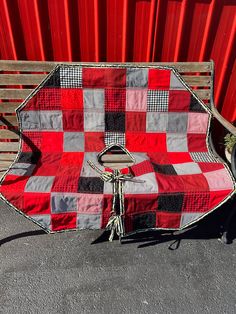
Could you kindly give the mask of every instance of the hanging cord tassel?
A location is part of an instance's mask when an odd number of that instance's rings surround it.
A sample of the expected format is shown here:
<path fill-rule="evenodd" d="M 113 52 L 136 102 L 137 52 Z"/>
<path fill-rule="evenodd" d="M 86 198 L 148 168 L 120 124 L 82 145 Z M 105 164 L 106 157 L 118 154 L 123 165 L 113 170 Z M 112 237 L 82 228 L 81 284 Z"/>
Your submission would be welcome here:
<path fill-rule="evenodd" d="M 106 230 L 112 230 L 109 239 L 110 243 L 113 239 L 116 232 L 120 240 L 124 234 L 124 224 L 123 220 L 124 212 L 124 202 L 123 185 L 124 181 L 130 181 L 138 183 L 144 183 L 144 180 L 140 180 L 134 179 L 131 174 L 122 174 L 119 170 L 115 169 L 113 172 L 103 171 L 96 166 L 93 162 L 89 160 L 88 163 L 96 172 L 98 172 L 99 176 L 103 181 L 113 183 L 113 197 L 111 215 L 108 222 L 106 226 Z"/>

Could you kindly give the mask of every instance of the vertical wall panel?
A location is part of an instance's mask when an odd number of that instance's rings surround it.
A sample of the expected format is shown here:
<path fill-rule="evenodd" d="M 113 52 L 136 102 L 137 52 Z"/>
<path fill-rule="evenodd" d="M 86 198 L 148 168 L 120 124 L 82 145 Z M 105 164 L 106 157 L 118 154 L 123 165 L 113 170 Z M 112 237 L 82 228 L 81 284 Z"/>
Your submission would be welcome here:
<path fill-rule="evenodd" d="M 0 0 L 0 59 L 75 61 L 145 61 L 207 61 L 212 58 L 216 64 L 215 97 L 216 105 L 225 117 L 233 122 L 236 118 L 235 90 L 236 68 L 235 64 L 236 48 L 236 0 L 231 0 Z"/>

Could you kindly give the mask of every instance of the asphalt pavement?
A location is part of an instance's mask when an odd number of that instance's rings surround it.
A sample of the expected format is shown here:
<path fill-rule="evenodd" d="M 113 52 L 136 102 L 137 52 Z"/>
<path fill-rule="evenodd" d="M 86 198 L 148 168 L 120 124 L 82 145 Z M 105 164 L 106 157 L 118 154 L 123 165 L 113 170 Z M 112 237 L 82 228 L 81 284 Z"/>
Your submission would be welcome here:
<path fill-rule="evenodd" d="M 87 231 L 48 234 L 1 202 L 0 207 L 0 260 L 1 266 L 0 289 L 0 313 L 7 314 L 35 313 L 58 314 L 62 313 L 117 314 L 179 313 L 184 314 L 203 313 L 236 313 L 236 240 L 227 246 L 218 240 L 220 230 L 219 226 L 226 213 L 221 209 L 211 215 L 195 228 L 179 236 L 162 235 L 158 232 L 151 232 L 127 239 L 121 245 L 118 240 L 111 243 L 107 242 L 107 234 L 100 231 L 85 230 Z M 236 224 L 233 220 L 231 238 L 235 239 Z"/>

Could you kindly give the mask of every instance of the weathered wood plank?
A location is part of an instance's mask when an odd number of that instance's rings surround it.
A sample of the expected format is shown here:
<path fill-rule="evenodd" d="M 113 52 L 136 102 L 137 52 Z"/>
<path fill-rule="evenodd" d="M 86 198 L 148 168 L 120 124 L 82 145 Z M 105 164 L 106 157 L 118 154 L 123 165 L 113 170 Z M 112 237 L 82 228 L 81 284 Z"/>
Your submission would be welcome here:
<path fill-rule="evenodd" d="M 16 109 L 21 103 L 22 102 L 0 102 L 0 113 L 14 113 Z"/>
<path fill-rule="evenodd" d="M 46 74 L 0 74 L 0 85 L 38 85 L 46 76 Z"/>
<path fill-rule="evenodd" d="M 207 76 L 200 75 L 202 76 L 192 75 L 184 75 L 182 76 L 188 85 L 189 84 L 190 86 L 201 87 L 207 87 L 211 86 L 211 77 L 206 75 Z"/>
<path fill-rule="evenodd" d="M 0 151 L 0 159 L 1 163 L 3 161 L 10 162 L 14 161 L 17 155 L 18 154 L 12 153 L 1 153 Z"/>
<path fill-rule="evenodd" d="M 32 91 L 32 89 L 9 89 L 5 88 L 7 89 L 0 89 L 0 99 L 4 100 L 13 99 L 23 99 L 27 97 Z"/>
<path fill-rule="evenodd" d="M 200 99 L 205 99 L 203 100 L 207 99 L 210 99 L 210 90 L 208 89 L 209 90 L 205 89 L 197 89 L 199 90 L 194 90 L 194 91 L 198 96 Z"/>
<path fill-rule="evenodd" d="M 16 116 L 3 116 L 1 117 L 0 115 L 0 126 L 18 126 L 18 122 Z"/>
<path fill-rule="evenodd" d="M 12 130 L 4 129 L 0 129 L 0 139 L 19 139 L 19 135 L 18 135 L 14 132 Z"/>
<path fill-rule="evenodd" d="M 45 72 L 50 71 L 58 64 L 81 64 L 90 66 L 96 63 L 88 62 L 84 63 L 84 62 L 78 63 L 80 62 L 61 62 L 39 61 L 20 61 L 4 60 L 0 60 L 0 71 L 13 71 L 36 72 Z M 178 71 L 183 72 L 207 72 L 211 71 L 212 67 L 211 62 L 167 62 L 139 63 L 135 63 L 129 62 L 131 63 L 124 63 L 127 65 L 145 65 L 150 66 L 161 65 L 165 65 L 174 66 Z M 113 63 L 103 62 L 98 64 L 108 65 L 110 64 L 114 65 L 120 63 Z"/>
<path fill-rule="evenodd" d="M 0 171 L 2 171 L 7 170 L 12 163 L 14 161 L 0 161 Z"/>
<path fill-rule="evenodd" d="M 5 152 L 17 152 L 19 148 L 19 142 L 0 142 L 0 151 Z"/>
<path fill-rule="evenodd" d="M 119 162 L 130 162 L 131 160 L 131 159 L 128 155 L 124 154 L 109 154 L 111 155 L 106 154 L 108 155 L 104 155 L 101 157 L 101 161 L 104 162 L 108 162 L 106 163 L 112 162 L 110 163 Z"/>
<path fill-rule="evenodd" d="M 48 74 L 0 74 L 0 85 L 38 85 L 47 75 Z M 211 77 L 210 76 L 206 76 L 200 75 L 202 76 L 187 75 L 183 75 L 184 80 L 191 86 L 196 86 L 200 87 L 210 86 L 211 81 Z"/>

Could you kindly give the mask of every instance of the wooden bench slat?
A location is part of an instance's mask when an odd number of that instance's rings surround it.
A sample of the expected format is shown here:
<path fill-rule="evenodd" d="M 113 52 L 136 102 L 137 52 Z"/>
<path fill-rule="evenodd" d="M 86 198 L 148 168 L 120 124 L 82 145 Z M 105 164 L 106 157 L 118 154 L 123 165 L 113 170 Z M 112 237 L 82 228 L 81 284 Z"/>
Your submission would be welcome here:
<path fill-rule="evenodd" d="M 17 155 L 18 154 L 12 153 L 1 153 L 0 151 L 0 159 L 1 163 L 3 161 L 11 162 L 9 161 L 14 161 Z"/>
<path fill-rule="evenodd" d="M 0 171 L 2 171 L 7 170 L 12 163 L 14 161 L 0 161 Z"/>
<path fill-rule="evenodd" d="M 19 135 L 14 132 L 10 130 L 4 129 L 0 129 L 0 139 L 19 139 Z"/>
<path fill-rule="evenodd" d="M 22 100 L 28 96 L 32 91 L 32 89 L 0 89 L 0 99 L 6 100 L 11 99 L 22 99 Z"/>
<path fill-rule="evenodd" d="M 0 117 L 0 126 L 9 126 L 9 124 L 13 126 L 18 126 L 18 123 L 16 115 L 12 116 L 8 116 Z"/>
<path fill-rule="evenodd" d="M 198 87 L 207 87 L 211 86 L 211 77 L 209 76 L 205 76 L 183 75 L 183 79 L 185 80 L 188 85 Z"/>
<path fill-rule="evenodd" d="M 0 102 L 0 113 L 14 113 L 16 109 L 21 103 L 22 102 Z"/>
<path fill-rule="evenodd" d="M 0 85 L 38 85 L 47 75 L 48 74 L 0 74 Z M 210 76 L 190 75 L 183 75 L 184 80 L 191 86 L 201 87 L 210 86 L 211 81 L 211 77 Z"/>
<path fill-rule="evenodd" d="M 50 71 L 58 64 L 79 64 L 79 62 L 61 62 L 39 61 L 22 61 L 4 60 L 0 60 L 0 71 L 13 71 L 36 72 L 44 72 Z M 128 65 L 146 65 L 150 66 L 161 65 L 165 65 L 174 66 L 178 71 L 183 72 L 210 72 L 212 69 L 211 62 L 168 62 L 162 63 L 164 62 L 143 63 L 139 62 L 140 63 L 131 63 L 125 63 Z M 93 62 L 81 62 L 81 64 L 93 66 Z M 120 63 L 114 63 L 102 62 L 101 64 L 107 65 L 111 64 L 115 65 Z"/>
<path fill-rule="evenodd" d="M 5 152 L 17 152 L 19 148 L 19 142 L 0 142 L 0 151 Z"/>
<path fill-rule="evenodd" d="M 46 76 L 46 74 L 0 74 L 0 85 L 38 85 Z"/>

